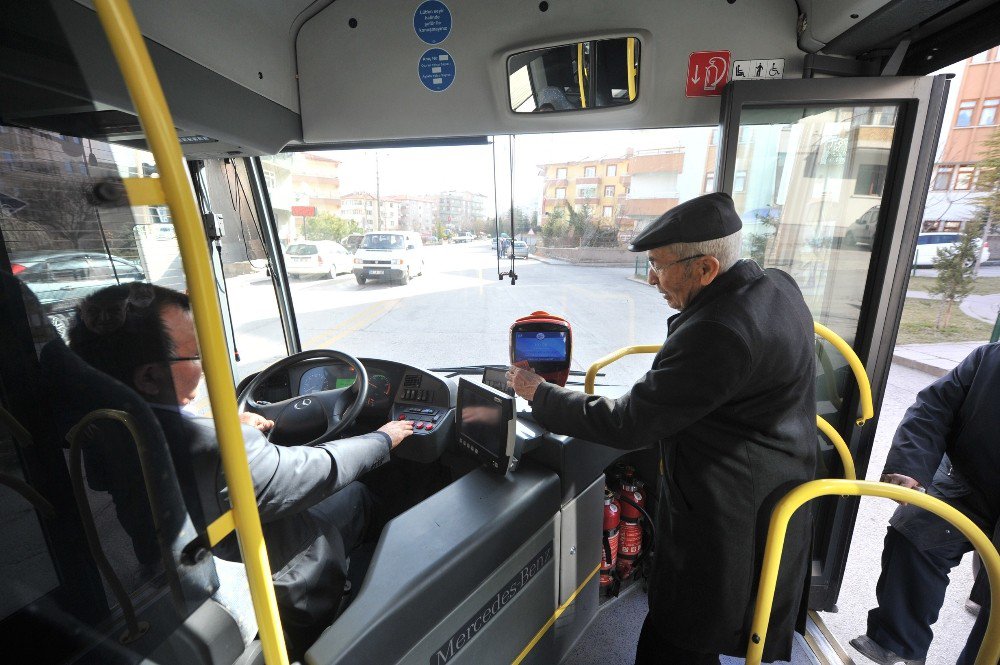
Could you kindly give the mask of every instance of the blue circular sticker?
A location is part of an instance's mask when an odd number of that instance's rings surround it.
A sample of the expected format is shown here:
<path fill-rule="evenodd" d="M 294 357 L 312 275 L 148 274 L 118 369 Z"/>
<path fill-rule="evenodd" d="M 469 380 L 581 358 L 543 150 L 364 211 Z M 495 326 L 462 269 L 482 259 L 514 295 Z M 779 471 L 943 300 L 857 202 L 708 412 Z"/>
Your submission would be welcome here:
<path fill-rule="evenodd" d="M 448 52 L 439 48 L 427 50 L 421 57 L 418 68 L 418 75 L 422 84 L 431 91 L 439 92 L 448 88 L 455 79 L 456 69 L 454 61 Z"/>
<path fill-rule="evenodd" d="M 452 25 L 452 17 L 449 9 L 439 0 L 427 0 L 420 4 L 414 15 L 414 29 L 418 37 L 427 44 L 438 44 L 444 41 L 450 33 Z"/>

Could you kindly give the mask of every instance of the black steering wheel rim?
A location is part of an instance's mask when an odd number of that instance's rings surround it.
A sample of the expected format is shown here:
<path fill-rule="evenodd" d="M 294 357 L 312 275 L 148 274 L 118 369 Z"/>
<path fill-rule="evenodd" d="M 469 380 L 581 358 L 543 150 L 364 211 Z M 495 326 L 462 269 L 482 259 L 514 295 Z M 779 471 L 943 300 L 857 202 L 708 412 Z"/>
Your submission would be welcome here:
<path fill-rule="evenodd" d="M 355 357 L 344 352 L 331 349 L 314 349 L 293 354 L 270 365 L 259 372 L 242 390 L 238 396 L 238 410 L 243 413 L 249 405 L 251 411 L 259 413 L 266 409 L 253 400 L 251 396 L 258 387 L 277 373 L 306 360 L 325 359 L 337 360 L 355 368 L 356 380 L 350 388 L 325 391 L 304 396 L 297 396 L 273 405 L 283 408 L 303 398 L 318 397 L 322 405 L 327 419 L 327 429 L 322 435 L 299 445 L 314 445 L 330 440 L 351 425 L 358 417 L 365 404 L 369 383 L 367 372 L 363 364 Z M 321 399 L 324 394 L 342 394 L 349 389 L 357 392 L 355 399 L 348 408 L 339 413 L 332 411 L 332 406 Z M 276 420 L 275 428 L 279 427 Z"/>

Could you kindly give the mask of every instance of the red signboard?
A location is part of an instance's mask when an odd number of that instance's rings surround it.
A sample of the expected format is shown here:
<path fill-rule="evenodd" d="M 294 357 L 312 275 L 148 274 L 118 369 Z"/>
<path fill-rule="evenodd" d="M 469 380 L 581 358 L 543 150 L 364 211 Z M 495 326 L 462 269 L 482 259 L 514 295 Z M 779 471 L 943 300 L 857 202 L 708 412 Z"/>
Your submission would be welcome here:
<path fill-rule="evenodd" d="M 721 94 L 722 89 L 729 79 L 731 56 L 729 51 L 719 50 L 721 51 L 708 51 L 694 52 L 690 54 L 686 82 L 686 97 L 716 96 Z"/>
<path fill-rule="evenodd" d="M 291 213 L 293 216 L 310 217 L 314 217 L 316 214 L 316 210 L 315 206 L 291 206 Z"/>

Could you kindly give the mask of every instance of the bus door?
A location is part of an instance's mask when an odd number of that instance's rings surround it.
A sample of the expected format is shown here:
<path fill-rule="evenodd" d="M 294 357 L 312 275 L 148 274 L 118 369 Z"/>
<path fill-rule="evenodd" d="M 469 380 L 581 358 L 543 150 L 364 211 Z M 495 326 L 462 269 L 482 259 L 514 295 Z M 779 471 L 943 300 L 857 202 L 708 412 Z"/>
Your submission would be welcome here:
<path fill-rule="evenodd" d="M 816 321 L 828 326 L 850 343 L 868 370 L 877 415 L 884 393 L 947 94 L 946 76 L 816 79 L 734 82 L 727 87 L 722 102 L 717 181 L 719 190 L 732 194 L 743 221 L 744 252 L 765 268 L 780 268 L 795 277 Z M 878 418 L 858 427 L 859 395 L 848 364 L 832 347 L 824 343 L 817 346 L 817 411 L 848 441 L 860 477 L 865 477 Z M 815 530 L 811 607 L 820 611 L 833 608 L 840 590 L 858 506 L 856 499 L 829 499 L 814 508 Z M 819 475 L 840 478 L 843 472 L 833 445 L 821 437 Z"/>

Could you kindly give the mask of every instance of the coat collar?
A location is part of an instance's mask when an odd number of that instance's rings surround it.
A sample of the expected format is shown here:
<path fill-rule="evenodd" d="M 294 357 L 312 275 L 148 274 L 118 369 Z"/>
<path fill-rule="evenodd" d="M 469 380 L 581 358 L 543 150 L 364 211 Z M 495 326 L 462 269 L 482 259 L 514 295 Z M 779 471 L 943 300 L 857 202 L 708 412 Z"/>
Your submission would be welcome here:
<path fill-rule="evenodd" d="M 764 271 L 755 261 L 748 259 L 741 259 L 728 270 L 699 292 L 684 310 L 672 316 L 668 321 L 668 333 L 672 333 L 681 325 L 698 311 L 724 294 L 732 292 L 760 279 L 765 275 Z"/>

